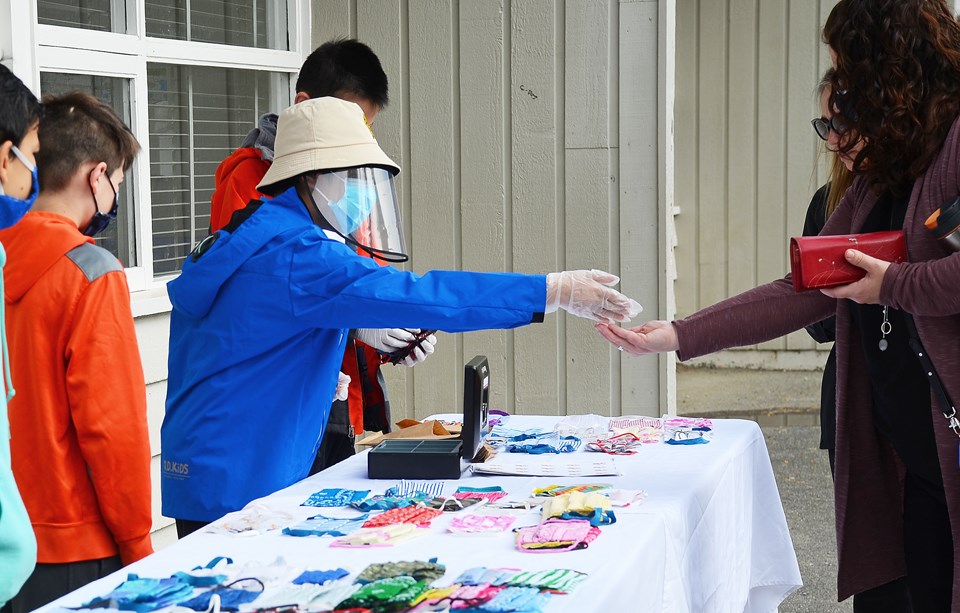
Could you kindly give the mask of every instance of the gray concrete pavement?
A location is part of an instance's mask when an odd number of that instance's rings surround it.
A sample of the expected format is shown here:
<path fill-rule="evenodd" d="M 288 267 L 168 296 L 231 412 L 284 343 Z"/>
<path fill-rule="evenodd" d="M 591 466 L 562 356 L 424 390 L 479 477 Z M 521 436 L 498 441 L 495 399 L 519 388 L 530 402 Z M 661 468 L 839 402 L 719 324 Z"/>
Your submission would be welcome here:
<path fill-rule="evenodd" d="M 780 608 L 781 613 L 822 612 L 852 612 L 852 600 L 836 603 L 836 549 L 832 482 L 826 453 L 819 449 L 819 403 L 820 373 L 693 368 L 678 368 L 678 414 L 755 419 L 763 429 L 798 559 L 804 586 L 786 600 Z"/>

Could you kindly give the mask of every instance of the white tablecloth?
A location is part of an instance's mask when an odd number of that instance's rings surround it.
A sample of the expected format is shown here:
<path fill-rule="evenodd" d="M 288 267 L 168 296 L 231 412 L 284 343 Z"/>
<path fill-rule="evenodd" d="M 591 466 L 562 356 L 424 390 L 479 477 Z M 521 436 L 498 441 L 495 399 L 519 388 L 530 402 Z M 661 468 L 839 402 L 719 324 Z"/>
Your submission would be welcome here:
<path fill-rule="evenodd" d="M 51 605 L 76 607 L 115 588 L 131 571 L 147 577 L 162 577 L 203 564 L 220 554 L 241 563 L 253 560 L 268 562 L 280 554 L 289 563 L 320 571 L 341 566 L 355 575 L 372 562 L 439 559 L 448 572 L 436 585 L 449 583 L 467 568 L 481 566 L 531 569 L 572 568 L 590 575 L 571 595 L 554 597 L 549 611 L 774 612 L 781 601 L 801 584 L 800 573 L 762 433 L 753 421 L 715 420 L 713 440 L 708 444 L 683 446 L 649 445 L 633 456 L 615 458 L 622 476 L 585 478 L 481 477 L 467 473 L 458 481 L 447 481 L 444 492 L 448 496 L 460 485 L 479 486 L 499 485 L 515 496 L 525 497 L 535 488 L 551 484 L 612 483 L 615 487 L 646 490 L 648 497 L 642 505 L 616 509 L 618 523 L 602 527 L 602 533 L 586 550 L 548 554 L 524 554 L 515 550 L 512 533 L 489 537 L 457 537 L 445 532 L 448 515 L 435 519 L 428 535 L 392 547 L 360 550 L 328 548 L 331 538 L 291 538 L 274 533 L 249 538 L 198 532 L 112 575 L 65 596 Z M 398 480 L 367 480 L 365 452 L 264 499 L 274 507 L 281 506 L 301 519 L 331 510 L 298 506 L 313 492 L 328 487 L 367 489 L 380 494 Z M 514 428 L 551 426 L 557 418 L 513 416 L 509 425 Z M 521 514 L 515 525 L 532 525 L 539 520 L 539 510 Z"/>

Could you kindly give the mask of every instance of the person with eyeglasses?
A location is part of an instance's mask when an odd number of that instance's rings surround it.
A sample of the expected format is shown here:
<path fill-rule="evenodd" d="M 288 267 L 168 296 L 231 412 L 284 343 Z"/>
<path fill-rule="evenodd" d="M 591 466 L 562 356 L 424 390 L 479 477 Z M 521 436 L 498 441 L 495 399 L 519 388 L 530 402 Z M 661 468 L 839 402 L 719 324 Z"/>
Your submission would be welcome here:
<path fill-rule="evenodd" d="M 43 98 L 44 117 L 39 130 L 40 194 L 20 224 L 0 232 L 0 241 L 10 257 L 4 296 L 10 348 L 17 393 L 10 403 L 12 466 L 28 511 L 38 545 L 36 569 L 6 611 L 29 611 L 152 553 L 151 455 L 146 416 L 146 390 L 124 268 L 113 254 L 96 245 L 92 236 L 103 229 L 116 212 L 118 189 L 140 148 L 136 139 L 108 105 L 86 94 L 74 93 Z"/>
<path fill-rule="evenodd" d="M 920 360 L 931 362 L 948 399 L 960 400 L 960 269 L 960 253 L 947 250 L 923 224 L 945 200 L 960 194 L 960 27 L 952 5 L 945 0 L 840 0 L 832 9 L 822 31 L 836 70 L 829 78 L 831 115 L 823 134 L 841 133 L 836 152 L 851 161 L 856 177 L 820 233 L 830 235 L 903 230 L 908 261 L 893 264 L 848 248 L 845 261 L 865 271 L 858 282 L 818 291 L 795 292 L 789 275 L 715 304 L 679 321 L 653 321 L 629 330 L 599 323 L 597 332 L 633 356 L 674 350 L 683 361 L 719 350 L 771 340 L 835 314 L 837 366 L 835 496 L 838 560 L 838 596 L 841 600 L 906 576 L 913 610 L 935 613 L 960 610 L 960 510 L 960 469 L 957 464 L 960 424 L 955 411 L 931 386 L 930 372 Z"/>
<path fill-rule="evenodd" d="M 802 232 L 804 236 L 818 236 L 854 179 L 853 166 L 857 155 L 862 149 L 862 141 L 845 153 L 839 153 L 849 136 L 832 109 L 830 80 L 836 72 L 831 68 L 826 71 L 817 88 L 817 93 L 822 115 L 811 122 L 817 135 L 824 143 L 824 151 L 828 157 L 829 181 L 817 190 L 808 207 Z M 823 370 L 821 385 L 820 426 L 821 431 L 820 448 L 827 451 L 832 478 L 835 472 L 836 424 L 836 348 L 832 346 Z M 853 598 L 854 613 L 909 613 L 913 610 L 910 601 L 908 586 L 904 578 L 898 578 L 886 584 L 855 594 Z M 836 339 L 836 316 L 831 316 L 823 320 L 806 326 L 807 333 L 818 343 L 833 343 Z"/>
<path fill-rule="evenodd" d="M 10 227 L 22 219 L 35 200 L 39 189 L 35 157 L 39 149 L 38 131 L 42 108 L 35 96 L 8 68 L 0 64 L 0 228 Z M 8 417 L 8 403 L 13 396 L 15 388 L 11 379 L 3 307 L 0 303 L 0 347 L 2 362 L 3 391 L 0 395 L 0 607 L 14 597 L 33 570 L 36 562 L 36 541 L 11 467 L 10 436 Z M 4 266 L 7 256 L 0 245 L 0 267 Z M 0 271 L 0 293 L 3 287 L 3 275 Z"/>

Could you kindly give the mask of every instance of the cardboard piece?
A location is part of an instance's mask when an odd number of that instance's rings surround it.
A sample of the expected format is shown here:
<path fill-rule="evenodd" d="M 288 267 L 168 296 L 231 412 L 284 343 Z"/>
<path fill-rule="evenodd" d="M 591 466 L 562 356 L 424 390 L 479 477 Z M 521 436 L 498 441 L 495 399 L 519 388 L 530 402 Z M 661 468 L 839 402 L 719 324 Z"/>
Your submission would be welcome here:
<path fill-rule="evenodd" d="M 393 439 L 424 440 L 432 440 L 455 439 L 459 437 L 459 428 L 452 427 L 448 428 L 435 419 L 422 422 L 407 419 L 397 423 L 399 429 L 388 434 L 378 433 L 357 442 L 358 445 L 369 446 L 375 446 L 384 440 Z"/>

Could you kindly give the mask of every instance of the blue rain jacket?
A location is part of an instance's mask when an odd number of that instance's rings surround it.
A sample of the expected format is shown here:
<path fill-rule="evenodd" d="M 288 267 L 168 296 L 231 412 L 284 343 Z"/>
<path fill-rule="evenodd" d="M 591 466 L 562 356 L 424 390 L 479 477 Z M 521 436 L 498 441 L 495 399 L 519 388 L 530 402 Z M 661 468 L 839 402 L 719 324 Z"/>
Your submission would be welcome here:
<path fill-rule="evenodd" d="M 306 477 L 321 439 L 334 395 L 348 328 L 414 327 L 452 332 L 515 327 L 541 320 L 546 300 L 546 281 L 543 275 L 433 271 L 421 276 L 379 264 L 330 239 L 313 223 L 294 188 L 265 203 L 231 233 L 221 230 L 215 242 L 199 257 L 187 256 L 180 276 L 167 285 L 172 304 L 166 409 L 161 431 L 161 486 L 163 515 L 181 520 L 210 521 Z"/>

